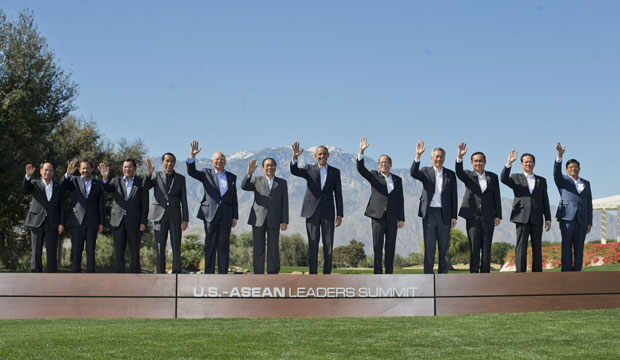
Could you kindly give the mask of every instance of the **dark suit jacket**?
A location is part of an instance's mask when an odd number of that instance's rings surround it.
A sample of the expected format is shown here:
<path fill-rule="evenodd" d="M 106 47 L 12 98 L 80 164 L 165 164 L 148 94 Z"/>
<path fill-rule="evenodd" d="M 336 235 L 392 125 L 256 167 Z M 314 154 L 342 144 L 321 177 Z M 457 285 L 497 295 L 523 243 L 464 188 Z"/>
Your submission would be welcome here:
<path fill-rule="evenodd" d="M 484 220 L 491 223 L 496 218 L 502 218 L 502 210 L 498 176 L 491 172 L 485 171 L 487 187 L 483 194 L 478 180 L 478 175 L 475 171 L 463 170 L 463 162 L 456 162 L 455 168 L 457 177 L 465 184 L 466 189 L 458 215 L 466 219 L 471 219 L 480 214 Z"/>
<path fill-rule="evenodd" d="M 420 162 L 413 162 L 410 172 L 412 177 L 422 182 L 423 190 L 420 200 L 419 211 L 418 216 L 424 218 L 427 214 L 430 207 L 433 196 L 435 192 L 435 171 L 434 167 L 424 167 L 420 170 Z M 442 216 L 445 224 L 450 224 L 452 219 L 457 220 L 457 196 L 456 177 L 454 172 L 443 167 L 443 171 L 444 177 L 441 197 L 442 209 Z"/>
<path fill-rule="evenodd" d="M 67 179 L 64 175 L 59 184 L 71 193 L 72 211 L 70 211 L 69 219 L 72 226 L 80 226 L 83 224 L 89 227 L 97 227 L 105 224 L 105 198 L 102 184 L 99 180 L 92 178 L 91 190 L 87 198 L 86 189 L 81 177 L 72 175 Z"/>
<path fill-rule="evenodd" d="M 288 192 L 286 180 L 274 176 L 274 178 L 271 191 L 269 189 L 268 180 L 266 176 L 248 176 L 246 175 L 242 182 L 241 189 L 254 192 L 254 201 L 249 215 L 248 224 L 253 226 L 262 227 L 266 220 L 268 228 L 278 228 L 283 223 L 288 224 L 289 220 L 288 201 Z"/>
<path fill-rule="evenodd" d="M 357 166 L 358 172 L 371 184 L 371 194 L 364 215 L 372 218 L 379 219 L 385 215 L 388 222 L 392 222 L 405 221 L 404 210 L 404 201 L 402 180 L 398 175 L 390 174 L 395 188 L 388 195 L 387 183 L 384 176 L 376 170 L 368 171 L 365 166 L 363 159 L 357 161 Z"/>
<path fill-rule="evenodd" d="M 513 206 L 510 220 L 515 223 L 522 223 L 543 224 L 543 215 L 545 221 L 551 221 L 550 209 L 546 182 L 545 178 L 535 175 L 536 184 L 531 195 L 527 183 L 527 179 L 523 173 L 509 175 L 511 168 L 504 167 L 501 174 L 501 181 L 512 189 L 514 194 Z"/>
<path fill-rule="evenodd" d="M 172 183 L 170 189 L 166 190 L 166 175 L 164 171 L 156 171 L 150 177 L 146 177 L 144 181 L 144 186 L 147 191 L 154 187 L 154 196 L 151 202 L 149 211 L 148 220 L 155 221 L 160 221 L 166 213 L 172 223 L 179 224 L 183 221 L 189 221 L 187 197 L 186 192 L 186 181 L 184 176 L 174 172 Z"/>
<path fill-rule="evenodd" d="M 33 180 L 32 178 L 29 180 L 24 179 L 23 185 L 26 193 L 30 193 L 32 197 L 30 208 L 25 221 L 25 225 L 34 228 L 41 226 L 46 219 L 51 226 L 56 227 L 59 225 L 65 226 L 65 195 L 61 186 L 57 183 L 53 181 L 52 190 L 52 196 L 48 202 L 45 190 L 45 186 L 43 180 Z"/>
<path fill-rule="evenodd" d="M 148 194 L 143 185 L 143 180 L 140 176 L 135 176 L 130 194 L 126 197 L 126 187 L 123 180 L 123 176 L 116 176 L 109 181 L 103 184 L 103 189 L 107 192 L 113 192 L 113 203 L 110 218 L 110 225 L 113 227 L 118 227 L 124 217 L 127 228 L 138 232 L 140 224 L 147 224 L 148 208 Z"/>
<path fill-rule="evenodd" d="M 571 221 L 576 220 L 579 224 L 586 225 L 592 225 L 593 213 L 591 188 L 590 182 L 582 178 L 581 180 L 584 182 L 584 190 L 580 193 L 578 192 L 574 181 L 571 177 L 562 174 L 561 167 L 563 163 L 555 161 L 554 166 L 554 181 L 560 193 L 561 197 L 560 203 L 557 209 L 556 217 L 558 220 Z"/>
<path fill-rule="evenodd" d="M 227 192 L 221 196 L 215 170 L 206 168 L 200 171 L 196 170 L 196 163 L 187 163 L 188 175 L 202 182 L 205 194 L 202 200 L 197 216 L 201 220 L 209 222 L 213 220 L 218 210 L 222 210 L 221 214 L 223 222 L 232 224 L 232 219 L 238 219 L 238 206 L 236 186 L 236 176 L 228 171 L 225 172 L 227 178 L 228 188 Z"/>
<path fill-rule="evenodd" d="M 333 221 L 336 216 L 343 216 L 343 203 L 342 194 L 340 173 L 339 169 L 328 165 L 326 181 L 323 189 L 321 189 L 320 173 L 320 169 L 318 164 L 309 165 L 299 168 L 297 162 L 290 164 L 290 170 L 293 175 L 306 179 L 307 186 L 301 211 L 301 216 L 307 218 L 312 217 L 318 209 L 322 218 Z M 336 209 L 334 209 L 334 197 L 336 204 Z"/>

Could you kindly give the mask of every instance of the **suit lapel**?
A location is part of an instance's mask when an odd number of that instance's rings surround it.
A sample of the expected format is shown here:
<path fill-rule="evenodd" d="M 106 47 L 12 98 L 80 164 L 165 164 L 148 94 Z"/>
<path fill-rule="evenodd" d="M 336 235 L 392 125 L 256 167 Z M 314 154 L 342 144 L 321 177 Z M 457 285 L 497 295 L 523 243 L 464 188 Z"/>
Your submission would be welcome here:
<path fill-rule="evenodd" d="M 137 177 L 135 175 L 134 178 L 132 186 L 131 193 L 127 196 L 127 200 L 128 199 L 132 198 L 137 191 L 138 183 Z"/>
<path fill-rule="evenodd" d="M 165 172 L 157 172 L 157 180 L 159 188 L 162 189 L 166 190 L 166 183 L 165 176 Z M 165 199 L 168 200 L 168 194 L 170 190 L 169 188 L 167 191 L 163 191 Z"/>
<path fill-rule="evenodd" d="M 124 199 L 128 199 L 127 193 L 127 189 L 125 179 L 124 177 L 119 177 L 119 186 L 121 190 L 121 193 Z"/>
<path fill-rule="evenodd" d="M 312 174 L 311 175 L 314 179 L 315 183 L 317 184 L 320 191 L 322 191 L 321 186 L 320 168 L 318 164 L 314 164 L 316 165 L 313 165 L 309 168 L 312 170 Z"/>
<path fill-rule="evenodd" d="M 81 178 L 83 177 L 79 177 L 78 179 L 77 177 L 78 187 L 84 198 L 88 198 L 88 193 L 87 195 L 85 184 L 83 179 Z M 94 181 L 91 177 L 91 191 L 92 189 L 92 184 Z"/>
<path fill-rule="evenodd" d="M 227 171 L 225 171 L 227 182 L 228 187 L 227 192 L 223 195 L 229 194 L 229 193 L 234 185 L 231 181 L 232 176 L 230 175 L 232 174 Z"/>
<path fill-rule="evenodd" d="M 271 190 L 269 190 L 269 186 L 267 177 L 265 175 L 265 180 L 268 192 L 270 194 L 278 187 L 278 183 L 277 179 L 274 174 L 274 176 Z"/>

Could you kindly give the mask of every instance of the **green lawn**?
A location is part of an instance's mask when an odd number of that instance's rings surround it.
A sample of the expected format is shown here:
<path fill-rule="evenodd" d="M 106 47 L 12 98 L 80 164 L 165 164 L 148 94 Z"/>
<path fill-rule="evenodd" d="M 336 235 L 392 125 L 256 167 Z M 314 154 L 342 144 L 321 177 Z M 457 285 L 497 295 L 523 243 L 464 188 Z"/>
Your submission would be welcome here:
<path fill-rule="evenodd" d="M 397 359 L 421 358 L 426 359 L 448 358 L 453 359 L 620 359 L 620 309 L 580 311 L 550 312 L 523 314 L 499 314 L 406 318 L 258 319 L 144 320 L 134 319 L 40 320 L 0 320 L 0 359 L 175 359 L 230 358 L 253 359 L 291 358 L 326 359 L 336 358 Z"/>

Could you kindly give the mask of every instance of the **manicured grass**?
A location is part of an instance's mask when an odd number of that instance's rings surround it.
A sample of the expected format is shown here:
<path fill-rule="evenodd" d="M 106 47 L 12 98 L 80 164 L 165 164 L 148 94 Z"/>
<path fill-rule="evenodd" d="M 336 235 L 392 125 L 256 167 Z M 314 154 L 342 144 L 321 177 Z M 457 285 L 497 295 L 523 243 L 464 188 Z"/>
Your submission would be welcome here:
<path fill-rule="evenodd" d="M 143 320 L 139 319 L 31 320 L 0 320 L 0 359 L 175 359 L 230 358 L 253 359 L 291 358 L 324 359 L 338 358 L 393 359 L 423 358 L 480 359 L 496 358 L 501 359 L 620 359 L 620 309 L 516 314 L 499 314 L 408 318 L 258 319 Z"/>

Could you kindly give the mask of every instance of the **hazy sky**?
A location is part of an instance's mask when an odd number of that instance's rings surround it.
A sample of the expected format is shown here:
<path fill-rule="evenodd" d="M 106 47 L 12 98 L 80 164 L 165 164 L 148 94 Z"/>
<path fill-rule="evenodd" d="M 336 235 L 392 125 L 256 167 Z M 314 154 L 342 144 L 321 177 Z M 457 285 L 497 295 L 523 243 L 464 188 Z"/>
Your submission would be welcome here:
<path fill-rule="evenodd" d="M 448 151 L 446 165 L 452 169 L 458 142 L 467 141 L 471 151 L 482 150 L 488 155 L 487 169 L 499 173 L 511 148 L 537 155 L 536 172 L 550 180 L 550 199 L 557 201 L 558 195 L 551 178 L 556 141 L 567 144 L 566 158 L 576 157 L 582 163 L 582 176 L 592 182 L 594 198 L 620 194 L 618 137 L 620 133 L 620 1 L 337 1 L 49 1 L 3 1 L 2 9 L 13 20 L 20 9 L 29 8 L 62 67 L 71 71 L 80 88 L 75 114 L 95 121 L 109 139 L 142 137 L 153 157 L 169 150 L 186 158 L 192 138 L 200 141 L 206 155 L 218 150 L 227 153 L 287 145 L 298 139 L 304 148 L 324 143 L 355 153 L 361 136 L 367 135 L 371 144 L 366 154 L 375 158 L 381 153 L 391 154 L 395 167 L 410 167 L 418 139 L 424 139 L 430 149 L 439 145 Z M 511 197 L 508 187 L 501 187 L 503 195 Z M 423 164 L 430 165 L 429 154 L 424 155 Z"/>

